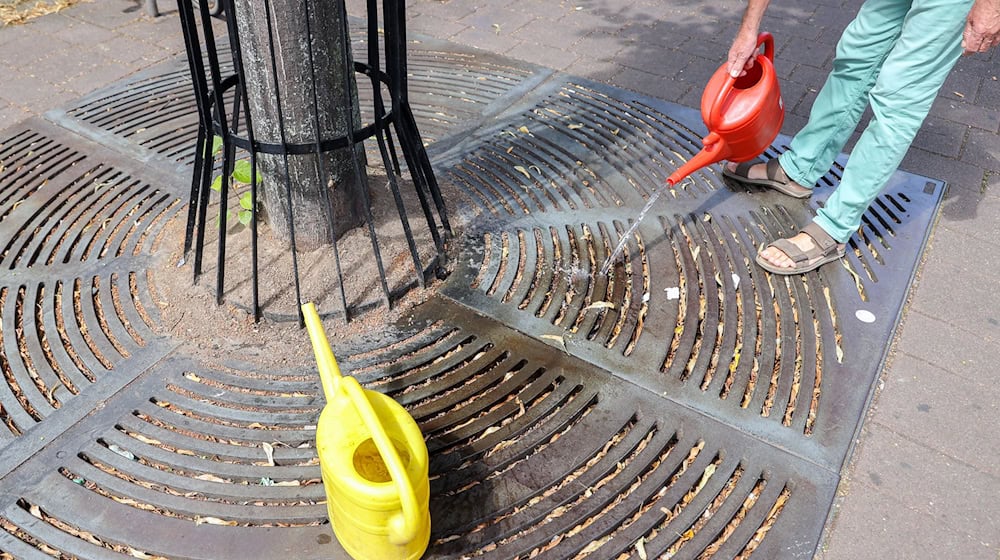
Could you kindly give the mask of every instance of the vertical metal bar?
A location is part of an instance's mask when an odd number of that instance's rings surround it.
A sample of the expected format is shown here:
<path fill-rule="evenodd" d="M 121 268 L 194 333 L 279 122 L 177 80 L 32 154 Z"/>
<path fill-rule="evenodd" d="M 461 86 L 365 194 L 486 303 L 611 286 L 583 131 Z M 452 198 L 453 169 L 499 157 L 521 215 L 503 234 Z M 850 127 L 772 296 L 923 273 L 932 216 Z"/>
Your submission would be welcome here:
<path fill-rule="evenodd" d="M 242 100 L 246 136 L 250 146 L 251 184 L 251 196 L 253 203 L 251 211 L 251 244 L 252 304 L 254 321 L 258 322 L 261 317 L 261 310 L 259 300 L 259 258 L 258 235 L 258 210 L 257 150 L 245 81 L 244 63 L 236 18 L 234 0 L 217 0 L 216 11 L 220 13 L 224 10 L 232 16 L 227 19 L 227 26 L 235 74 L 238 78 L 237 92 Z"/>
<path fill-rule="evenodd" d="M 378 242 L 371 205 L 371 198 L 366 187 L 361 189 L 365 207 L 370 238 L 380 278 L 380 282 L 384 296 L 384 302 L 388 308 L 392 309 L 392 300 L 390 291 L 388 287 L 385 270 Z M 344 94 L 346 98 L 346 106 L 350 108 L 355 106 L 353 91 L 350 85 L 350 79 L 353 74 L 353 65 L 348 54 L 349 49 L 345 48 L 342 51 L 341 62 L 343 67 L 344 81 Z M 360 166 L 354 154 L 356 140 L 352 112 L 347 120 L 347 132 L 346 136 L 356 176 L 362 185 L 367 185 L 367 182 L 362 179 Z M 342 33 L 346 41 L 350 37 L 346 11 L 346 7 L 342 1 L 339 5 L 343 11 L 341 21 Z"/>
<path fill-rule="evenodd" d="M 225 269 L 228 223 L 229 219 L 228 202 L 230 180 L 235 167 L 235 159 L 236 145 L 232 140 L 232 136 L 238 128 L 239 118 L 240 94 L 238 90 L 242 89 L 237 85 L 237 90 L 233 100 L 232 121 L 229 127 L 229 141 L 224 143 L 224 153 L 221 180 L 218 232 L 218 242 L 216 288 L 216 303 L 222 305 L 225 282 Z"/>
<path fill-rule="evenodd" d="M 387 149 L 384 135 L 388 124 L 385 120 L 385 106 L 381 90 L 381 70 L 379 60 L 378 21 L 377 0 L 368 0 L 368 57 L 369 75 L 373 91 L 374 111 L 374 126 L 377 143 L 394 198 L 417 276 L 417 280 L 420 287 L 425 287 L 425 275 L 419 252 L 414 238 L 400 190 L 397 179 L 400 174 L 396 169 L 390 167 L 391 163 Z"/>
<path fill-rule="evenodd" d="M 220 66 L 214 32 L 208 7 L 207 2 L 199 2 L 199 8 L 203 30 L 206 40 L 206 53 L 208 60 L 214 98 L 215 113 L 217 118 L 213 120 L 213 124 L 218 124 L 225 146 L 223 160 L 223 187 L 221 191 L 219 215 L 219 240 L 217 270 L 216 293 L 217 302 L 221 304 L 222 298 L 225 263 L 225 223 L 227 208 L 227 184 L 232 170 L 235 148 L 230 137 L 228 122 L 225 111 L 225 105 Z M 207 192 L 204 198 L 207 203 Z"/>
<path fill-rule="evenodd" d="M 451 235 L 452 231 L 447 216 L 446 206 L 442 197 L 428 156 L 421 140 L 408 98 L 408 73 L 406 51 L 405 0 L 389 0 L 395 2 L 397 10 L 396 16 L 393 20 L 394 33 L 394 43 L 399 50 L 397 59 L 399 83 L 397 85 L 400 97 L 402 112 L 397 123 L 403 126 L 410 137 L 411 147 L 416 151 L 415 155 L 422 176 L 429 189 L 438 211 L 438 215 L 446 232 Z"/>
<path fill-rule="evenodd" d="M 267 27 L 269 51 L 275 90 L 275 100 L 277 109 L 280 140 L 282 148 L 282 154 L 284 165 L 286 194 L 288 202 L 289 235 L 292 255 L 296 297 L 296 310 L 300 327 L 304 327 L 304 319 L 301 308 L 302 302 L 295 238 L 294 215 L 292 205 L 292 195 L 289 163 L 284 119 L 281 102 L 280 86 L 278 80 L 278 73 L 274 41 L 274 34 L 271 16 L 271 7 L 270 0 L 264 0 L 265 16 Z M 230 17 L 236 17 L 231 12 Z"/>
<path fill-rule="evenodd" d="M 321 147 L 322 140 L 321 135 L 316 74 L 313 49 L 311 24 L 310 20 L 312 13 L 309 7 L 313 4 L 307 1 L 305 5 L 306 33 L 308 39 L 308 48 L 307 52 L 311 81 L 311 89 L 313 105 L 313 116 L 315 131 L 315 151 L 317 170 L 320 180 L 322 197 L 330 230 L 342 312 L 345 324 L 350 321 L 350 316 L 347 301 L 341 262 L 335 225 L 336 221 L 335 210 L 330 200 L 329 187 L 329 178 L 322 160 L 323 151 Z M 348 120 L 353 119 L 353 113 L 349 107 L 348 112 Z M 349 36 L 344 39 L 349 42 Z"/>
<path fill-rule="evenodd" d="M 444 250 L 443 242 L 438 232 L 436 223 L 425 193 L 427 187 L 423 173 L 414 154 L 413 139 L 404 125 L 403 107 L 407 104 L 405 70 L 405 43 L 400 43 L 399 20 L 402 15 L 403 5 L 401 0 L 384 0 L 384 19 L 386 59 L 389 92 L 392 105 L 393 121 L 396 127 L 404 157 L 413 179 L 416 192 L 427 223 L 439 254 L 443 254 Z M 420 143 L 419 136 L 415 141 Z"/>
<path fill-rule="evenodd" d="M 185 261 L 191 247 L 195 225 L 198 224 L 198 241 L 196 248 L 194 278 L 196 282 L 201 270 L 201 261 L 204 232 L 204 206 L 201 201 L 210 184 L 205 181 L 204 166 L 210 167 L 214 135 L 212 133 L 211 104 L 202 56 L 198 28 L 191 0 L 178 0 L 178 5 L 196 103 L 198 108 L 199 120 L 198 142 L 195 151 L 195 163 L 192 175 L 191 197 L 189 203 L 183 254 Z"/>

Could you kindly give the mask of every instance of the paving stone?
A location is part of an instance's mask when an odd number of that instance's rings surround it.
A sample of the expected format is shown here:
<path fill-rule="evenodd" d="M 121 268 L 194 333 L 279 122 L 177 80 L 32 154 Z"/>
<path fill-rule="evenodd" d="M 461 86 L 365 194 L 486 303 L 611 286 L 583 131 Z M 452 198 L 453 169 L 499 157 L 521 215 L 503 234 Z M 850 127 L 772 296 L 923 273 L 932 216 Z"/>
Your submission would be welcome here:
<path fill-rule="evenodd" d="M 814 41 L 793 36 L 788 38 L 784 43 L 780 50 L 776 51 L 776 59 L 780 57 L 780 59 L 803 64 L 818 68 L 822 68 L 828 61 L 832 59 L 834 52 L 828 45 Z"/>
<path fill-rule="evenodd" d="M 551 48 L 566 50 L 571 50 L 571 45 L 579 41 L 585 36 L 585 32 L 579 29 L 563 30 L 557 33 L 552 32 L 554 23 L 550 20 L 541 18 L 536 19 L 522 26 L 512 34 L 514 38 L 538 45 L 544 45 Z"/>
<path fill-rule="evenodd" d="M 949 120 L 995 133 L 1000 129 L 1000 110 L 989 109 L 975 106 L 963 99 L 956 99 L 939 95 L 932 106 L 929 116 Z"/>
<path fill-rule="evenodd" d="M 623 67 L 615 61 L 594 60 L 580 57 L 564 69 L 569 74 L 583 77 L 608 84 L 614 83 L 614 77 L 622 71 Z"/>
<path fill-rule="evenodd" d="M 974 164 L 945 157 L 914 147 L 909 150 L 899 167 L 902 170 L 932 178 L 943 180 L 949 183 L 950 188 L 973 188 L 978 191 L 982 183 L 984 172 L 982 168 Z"/>
<path fill-rule="evenodd" d="M 529 14 L 536 18 L 545 20 L 554 21 L 576 9 L 577 3 L 564 1 L 554 2 L 550 0 L 520 0 L 511 3 L 510 7 L 524 13 Z"/>
<path fill-rule="evenodd" d="M 1000 176 L 994 174 L 988 175 L 981 189 L 966 188 L 954 188 L 947 191 L 942 205 L 940 227 L 961 231 L 973 238 L 994 243 L 1000 238 L 1000 222 L 996 218 L 1000 213 Z"/>
<path fill-rule="evenodd" d="M 993 172 L 1000 172 L 1000 143 L 997 142 L 997 135 L 983 130 L 974 129 L 969 132 L 967 141 L 962 154 L 962 160 L 982 167 Z"/>
<path fill-rule="evenodd" d="M 909 309 L 905 315 L 903 327 L 900 331 L 896 345 L 896 351 L 948 371 L 957 376 L 970 380 L 980 379 L 983 369 L 991 367 L 994 361 L 992 356 L 1000 355 L 1000 341 L 988 341 L 979 334 L 965 331 L 958 331 L 948 322 L 950 318 L 946 315 L 932 316 L 919 310 Z M 970 346 L 980 348 L 980 352 L 971 355 L 968 350 Z M 941 336 L 944 332 L 949 336 Z M 964 344 L 956 344 L 959 340 Z"/>
<path fill-rule="evenodd" d="M 997 548 L 982 545 L 976 535 L 958 534 L 944 530 L 936 517 L 915 511 L 905 502 L 869 484 L 853 481 L 850 485 L 850 495 L 838 506 L 832 529 L 814 560 L 897 560 L 930 559 L 997 560 Z"/>
<path fill-rule="evenodd" d="M 64 12 L 67 16 L 111 29 L 120 28 L 133 24 L 138 20 L 145 19 L 153 19 L 145 14 L 145 9 L 140 0 L 101 0 L 102 6 L 96 6 L 91 2 L 82 2 L 75 4 Z M 164 8 L 168 7 L 169 3 L 163 2 Z"/>
<path fill-rule="evenodd" d="M 570 49 L 576 54 L 583 57 L 605 60 L 618 59 L 620 52 L 626 60 L 632 57 L 635 45 L 614 35 L 610 35 L 600 31 L 596 31 L 587 34 L 575 42 Z"/>
<path fill-rule="evenodd" d="M 0 98 L 0 130 L 5 129 L 32 116 L 32 113 L 26 109 Z"/>
<path fill-rule="evenodd" d="M 979 379 L 960 377 L 948 371 L 906 355 L 899 355 L 895 359 L 884 389 L 878 400 L 878 409 L 871 419 L 873 431 L 880 426 L 894 431 L 909 439 L 942 453 L 1000 482 L 1000 440 L 994 437 L 985 438 L 971 427 L 981 424 L 994 425 L 1000 410 L 1000 376 L 995 368 L 986 366 L 981 370 Z M 949 434 L 948 438 L 940 438 L 941 433 Z"/>
<path fill-rule="evenodd" d="M 78 96 L 61 89 L 46 80 L 36 78 L 16 70 L 10 70 L 0 82 L 0 96 L 15 100 L 23 106 L 39 114 L 69 101 Z"/>
<path fill-rule="evenodd" d="M 464 1 L 448 0 L 424 0 L 407 4 L 407 16 L 416 14 L 437 17 L 443 20 L 452 21 L 457 21 L 472 14 L 476 9 L 476 4 Z M 360 10 L 359 13 L 364 13 L 364 10 Z"/>
<path fill-rule="evenodd" d="M 829 74 L 829 70 L 824 68 L 819 68 L 804 64 L 793 64 L 789 78 L 800 83 L 805 84 L 818 91 L 825 82 Z M 776 61 L 776 66 L 782 67 L 781 61 Z"/>
<path fill-rule="evenodd" d="M 873 486 L 878 493 L 890 495 L 894 501 L 912 505 L 911 509 L 935 519 L 943 531 L 965 536 L 987 548 L 1000 549 L 1000 501 L 987 499 L 987 495 L 1000 495 L 1000 479 L 986 474 L 971 466 L 939 452 L 926 442 L 915 442 L 877 423 L 881 412 L 876 410 L 872 419 L 876 424 L 866 433 L 866 441 L 858 453 L 851 470 L 851 480 Z M 965 414 L 966 422 L 980 422 L 984 419 Z M 886 384 L 893 383 L 891 374 Z"/>
<path fill-rule="evenodd" d="M 471 14 L 457 21 L 472 28 L 484 30 L 499 35 L 510 35 L 536 18 L 531 15 L 497 6 L 486 6 L 476 10 Z"/>
<path fill-rule="evenodd" d="M 963 142 L 969 127 L 963 124 L 935 117 L 928 117 L 918 131 L 913 141 L 912 146 L 947 157 L 958 158 L 961 153 Z"/>
<path fill-rule="evenodd" d="M 574 52 L 556 49 L 543 45 L 536 44 L 528 42 L 522 42 L 507 51 L 507 54 L 515 58 L 557 70 L 565 70 L 575 62 L 582 58 Z"/>
<path fill-rule="evenodd" d="M 58 36 L 49 35 L 37 30 L 28 24 L 15 26 L 0 28 L 0 38 L 6 38 L 6 40 L 0 39 L 6 58 L 8 53 L 31 53 L 31 59 L 22 59 L 22 63 L 33 63 L 42 58 L 40 54 L 52 51 L 59 51 L 70 44 Z"/>
<path fill-rule="evenodd" d="M 407 29 L 408 33 L 420 33 L 444 39 L 451 38 L 469 27 L 464 24 L 443 19 L 430 15 L 421 14 L 407 19 Z"/>
<path fill-rule="evenodd" d="M 674 102 L 678 102 L 692 88 L 689 84 L 664 76 L 626 67 L 614 77 L 614 85 L 637 92 Z"/>
<path fill-rule="evenodd" d="M 453 38 L 463 44 L 495 52 L 508 52 L 523 41 L 508 34 L 497 33 L 496 29 L 488 29 L 478 28 L 470 26 L 455 35 Z"/>

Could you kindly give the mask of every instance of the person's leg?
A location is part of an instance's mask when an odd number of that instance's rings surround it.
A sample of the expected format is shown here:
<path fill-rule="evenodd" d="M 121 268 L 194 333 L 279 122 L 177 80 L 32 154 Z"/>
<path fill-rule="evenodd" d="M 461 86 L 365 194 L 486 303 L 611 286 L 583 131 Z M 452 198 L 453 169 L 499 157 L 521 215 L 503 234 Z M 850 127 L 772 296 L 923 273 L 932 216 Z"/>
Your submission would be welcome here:
<path fill-rule="evenodd" d="M 780 164 L 789 178 L 804 186 L 811 187 L 828 171 L 856 128 L 868 102 L 869 92 L 876 82 L 881 66 L 900 36 L 904 20 L 911 5 L 911 0 L 869 0 L 863 4 L 854 20 L 847 26 L 838 42 L 831 72 L 811 108 L 808 122 L 793 138 L 787 151 L 779 157 Z"/>
<path fill-rule="evenodd" d="M 938 91 L 962 53 L 961 38 L 972 0 L 915 0 L 905 20 L 901 36 L 887 58 L 869 97 L 874 116 L 859 139 L 846 165 L 841 182 L 818 213 L 815 221 L 835 239 L 844 243 L 860 225 L 861 217 L 897 168 L 929 111 Z"/>
<path fill-rule="evenodd" d="M 886 59 L 869 96 L 874 116 L 862 134 L 849 159 L 840 184 L 818 213 L 815 222 L 836 241 L 844 244 L 860 224 L 862 215 L 896 169 L 927 114 L 938 91 L 961 53 L 961 35 L 972 0 L 915 0 L 904 21 L 901 35 Z M 791 267 L 794 263 L 784 254 L 771 246 L 760 254 L 767 262 L 780 267 Z M 789 240 L 804 250 L 813 246 L 812 239 L 800 233 Z"/>
<path fill-rule="evenodd" d="M 845 29 L 837 45 L 832 70 L 812 106 L 807 124 L 793 137 L 789 149 L 778 157 L 781 167 L 788 179 L 805 188 L 811 188 L 830 167 L 856 127 L 868 101 L 867 96 L 877 77 L 879 67 L 889 52 L 899 35 L 903 20 L 910 6 L 910 0 L 868 0 L 862 6 L 854 20 Z M 747 171 L 748 178 L 756 180 L 766 178 L 766 171 L 763 165 L 755 165 Z M 736 164 L 730 164 L 730 171 L 735 170 Z"/>

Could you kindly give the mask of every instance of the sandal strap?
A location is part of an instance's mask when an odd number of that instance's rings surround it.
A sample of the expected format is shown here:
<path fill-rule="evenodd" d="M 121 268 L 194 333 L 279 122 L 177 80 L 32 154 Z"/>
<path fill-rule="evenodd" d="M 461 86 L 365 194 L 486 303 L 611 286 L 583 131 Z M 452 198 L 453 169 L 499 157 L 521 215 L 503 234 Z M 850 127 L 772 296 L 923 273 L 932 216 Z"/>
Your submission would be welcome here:
<path fill-rule="evenodd" d="M 754 165 L 761 163 L 759 159 L 739 163 L 734 171 L 735 175 L 745 178 L 749 178 L 749 174 L 750 168 Z"/>
<path fill-rule="evenodd" d="M 778 158 L 771 158 L 766 163 L 766 175 L 769 180 L 784 183 L 788 183 L 789 179 L 780 165 Z"/>
<path fill-rule="evenodd" d="M 839 243 L 833 238 L 820 226 L 814 220 L 801 229 L 800 231 L 812 238 L 814 243 L 819 250 L 821 254 L 825 254 Z"/>
<path fill-rule="evenodd" d="M 817 249 L 814 246 L 811 250 L 804 251 L 796 245 L 786 238 L 780 238 L 768 244 L 768 247 L 773 247 L 784 253 L 788 258 L 797 263 L 807 261 L 819 255 L 815 254 Z"/>

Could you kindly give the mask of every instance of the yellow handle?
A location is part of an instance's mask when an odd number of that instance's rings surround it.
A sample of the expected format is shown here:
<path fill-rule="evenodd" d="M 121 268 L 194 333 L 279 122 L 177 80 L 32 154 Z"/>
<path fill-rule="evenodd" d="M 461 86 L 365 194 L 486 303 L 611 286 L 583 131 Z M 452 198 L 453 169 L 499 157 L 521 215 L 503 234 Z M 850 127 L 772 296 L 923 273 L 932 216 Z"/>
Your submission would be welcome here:
<path fill-rule="evenodd" d="M 370 433 L 397 489 L 402 507 L 402 515 L 396 514 L 389 519 L 389 541 L 397 545 L 404 545 L 415 539 L 420 528 L 421 518 L 415 491 L 396 449 L 378 418 L 365 392 L 355 378 L 343 377 L 340 386 L 353 403 Z"/>
<path fill-rule="evenodd" d="M 415 539 L 420 528 L 421 518 L 415 491 L 396 449 L 389 438 L 362 387 L 353 377 L 343 377 L 332 351 L 314 304 L 310 302 L 302 306 L 303 315 L 313 348 L 327 402 L 332 402 L 340 389 L 347 396 L 359 413 L 375 444 L 397 488 L 402 508 L 402 515 L 396 514 L 389 519 L 389 539 L 393 544 L 404 545 Z"/>
<path fill-rule="evenodd" d="M 302 309 L 305 323 L 311 342 L 317 364 L 326 401 L 331 403 L 337 392 L 337 388 L 342 376 L 338 365 L 333 354 L 314 303 L 310 302 L 303 305 Z"/>

